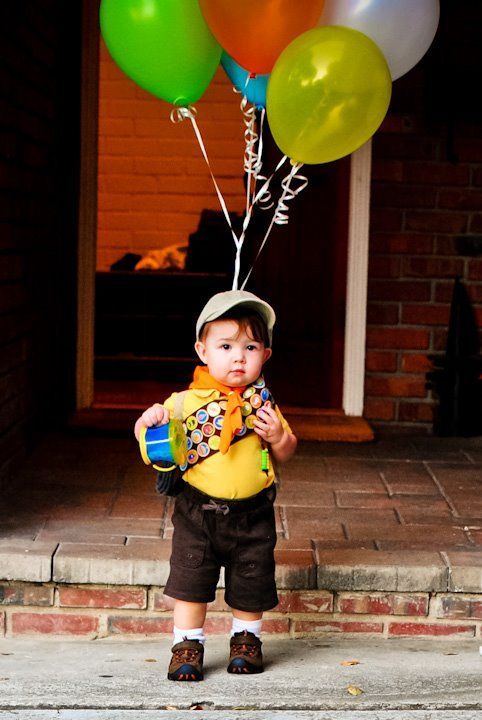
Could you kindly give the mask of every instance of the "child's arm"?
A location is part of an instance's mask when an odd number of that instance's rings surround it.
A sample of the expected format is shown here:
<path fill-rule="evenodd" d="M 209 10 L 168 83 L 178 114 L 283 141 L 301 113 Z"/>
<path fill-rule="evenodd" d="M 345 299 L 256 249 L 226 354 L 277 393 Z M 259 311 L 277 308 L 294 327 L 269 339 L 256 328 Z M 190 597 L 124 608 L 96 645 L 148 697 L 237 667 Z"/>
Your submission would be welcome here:
<path fill-rule="evenodd" d="M 168 409 L 164 406 L 158 403 L 156 403 L 147 409 L 136 422 L 134 428 L 134 433 L 137 440 L 139 440 L 139 436 L 141 428 L 163 425 L 168 423 L 170 419 L 170 414 Z"/>
<path fill-rule="evenodd" d="M 276 461 L 281 463 L 286 461 L 294 454 L 297 444 L 297 439 L 293 434 L 284 429 L 276 412 L 268 401 L 263 407 L 258 410 L 254 425 L 255 432 L 262 438 L 271 445 L 271 451 Z"/>

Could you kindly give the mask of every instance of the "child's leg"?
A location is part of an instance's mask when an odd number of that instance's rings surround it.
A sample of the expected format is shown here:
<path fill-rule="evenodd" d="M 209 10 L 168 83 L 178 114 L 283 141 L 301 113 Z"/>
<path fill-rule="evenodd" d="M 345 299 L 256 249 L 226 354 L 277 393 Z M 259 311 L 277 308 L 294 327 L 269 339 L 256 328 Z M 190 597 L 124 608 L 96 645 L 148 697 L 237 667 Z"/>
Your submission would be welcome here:
<path fill-rule="evenodd" d="M 232 609 L 233 620 L 231 634 L 232 637 L 235 633 L 245 631 L 250 632 L 259 638 L 261 634 L 262 620 L 263 613 L 261 612 L 256 613 L 243 611 L 235 609 Z"/>
<path fill-rule="evenodd" d="M 207 604 L 190 602 L 176 599 L 174 607 L 174 643 L 180 642 L 185 638 L 199 641 L 204 643 L 204 634 L 203 630 L 206 614 Z"/>
<path fill-rule="evenodd" d="M 203 679 L 204 633 L 203 629 L 206 613 L 207 603 L 197 603 L 175 600 L 174 613 L 174 641 L 172 651 L 172 656 L 168 672 L 168 679 L 178 681 L 198 681 Z"/>

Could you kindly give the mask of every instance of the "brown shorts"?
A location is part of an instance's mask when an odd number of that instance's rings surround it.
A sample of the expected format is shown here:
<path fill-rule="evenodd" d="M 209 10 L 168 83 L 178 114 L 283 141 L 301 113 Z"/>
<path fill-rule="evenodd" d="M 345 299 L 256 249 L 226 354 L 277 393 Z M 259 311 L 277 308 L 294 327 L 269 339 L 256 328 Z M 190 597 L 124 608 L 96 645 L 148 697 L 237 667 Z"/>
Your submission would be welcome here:
<path fill-rule="evenodd" d="M 250 499 L 238 500 L 213 499 L 187 484 L 181 494 L 177 496 L 172 520 L 174 527 L 170 573 L 165 589 L 165 594 L 174 598 L 191 602 L 210 602 L 214 600 L 221 567 L 225 566 L 225 601 L 232 608 L 252 612 L 258 612 L 271 609 L 278 604 L 275 580 L 274 548 L 276 543 L 276 530 L 273 504 L 276 494 L 274 484 Z"/>

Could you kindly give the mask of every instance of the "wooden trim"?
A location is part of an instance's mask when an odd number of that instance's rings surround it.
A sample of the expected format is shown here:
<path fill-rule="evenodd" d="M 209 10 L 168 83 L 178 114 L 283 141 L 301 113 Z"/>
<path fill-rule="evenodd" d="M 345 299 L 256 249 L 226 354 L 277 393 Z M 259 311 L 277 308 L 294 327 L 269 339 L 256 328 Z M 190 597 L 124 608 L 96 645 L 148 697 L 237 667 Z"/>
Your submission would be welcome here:
<path fill-rule="evenodd" d="M 98 15 L 99 5 L 98 0 L 83 0 L 82 23 L 81 96 L 81 143 L 78 244 L 77 305 L 76 397 L 76 409 L 90 407 L 93 401 L 94 391 L 94 339 L 97 212 L 98 125 L 99 27 Z"/>
<path fill-rule="evenodd" d="M 344 365 L 343 396 L 343 408 L 346 415 L 359 416 L 363 415 L 364 399 L 365 352 L 368 266 L 371 174 L 371 140 L 351 155 L 351 164 L 349 215 L 347 284 L 346 303 Z"/>

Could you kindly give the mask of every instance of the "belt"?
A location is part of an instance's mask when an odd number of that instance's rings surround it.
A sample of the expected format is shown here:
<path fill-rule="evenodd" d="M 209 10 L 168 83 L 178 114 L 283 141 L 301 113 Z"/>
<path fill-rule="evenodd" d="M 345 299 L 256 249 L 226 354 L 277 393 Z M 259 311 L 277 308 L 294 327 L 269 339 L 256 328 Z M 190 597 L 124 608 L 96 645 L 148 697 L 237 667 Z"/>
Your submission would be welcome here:
<path fill-rule="evenodd" d="M 221 498 L 214 498 L 198 490 L 187 483 L 182 492 L 182 494 L 195 503 L 201 505 L 202 510 L 211 511 L 216 513 L 226 515 L 230 513 L 246 512 L 255 509 L 270 500 L 274 500 L 275 494 L 274 484 L 264 489 L 254 496 L 238 500 L 232 500 Z"/>

